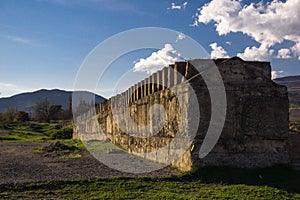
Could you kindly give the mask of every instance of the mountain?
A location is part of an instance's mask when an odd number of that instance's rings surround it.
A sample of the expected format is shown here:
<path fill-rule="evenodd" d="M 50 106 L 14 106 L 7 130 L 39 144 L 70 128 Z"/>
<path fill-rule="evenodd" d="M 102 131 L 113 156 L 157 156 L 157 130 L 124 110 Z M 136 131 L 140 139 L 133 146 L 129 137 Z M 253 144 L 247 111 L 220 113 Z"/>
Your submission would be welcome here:
<path fill-rule="evenodd" d="M 296 76 L 290 76 L 274 79 L 274 82 L 278 83 L 276 84 L 284 85 L 287 87 L 289 95 L 290 106 L 293 106 L 300 107 L 300 75 Z"/>
<path fill-rule="evenodd" d="M 300 121 L 300 77 L 299 75 L 297 76 L 291 76 L 274 79 L 274 83 L 275 82 L 278 84 L 287 86 L 289 99 L 290 109 L 290 120 L 293 121 Z"/>
<path fill-rule="evenodd" d="M 69 98 L 73 96 L 71 91 L 67 91 L 55 89 L 51 90 L 42 89 L 34 92 L 24 93 L 18 94 L 11 97 L 5 98 L 0 98 L 0 113 L 5 112 L 8 107 L 12 107 L 23 111 L 32 112 L 32 108 L 37 101 L 44 98 L 47 98 L 50 103 L 51 104 L 55 104 L 62 105 L 63 110 L 64 109 L 68 109 L 69 99 Z M 95 101 L 96 103 L 100 103 L 104 101 L 105 99 L 104 97 L 97 95 L 95 95 Z M 86 94 L 91 94 L 93 93 L 87 92 L 81 92 L 79 93 Z"/>
<path fill-rule="evenodd" d="M 278 84 L 287 86 L 289 92 L 294 92 L 292 91 L 300 92 L 300 75 L 296 76 L 290 76 L 274 79 L 274 81 Z"/>

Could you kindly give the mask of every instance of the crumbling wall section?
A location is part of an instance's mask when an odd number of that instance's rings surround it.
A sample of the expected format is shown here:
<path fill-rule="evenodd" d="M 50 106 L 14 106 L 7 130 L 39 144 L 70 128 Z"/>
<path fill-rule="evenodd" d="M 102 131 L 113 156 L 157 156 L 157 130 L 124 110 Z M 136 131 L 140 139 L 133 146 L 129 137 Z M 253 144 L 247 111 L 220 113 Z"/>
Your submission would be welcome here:
<path fill-rule="evenodd" d="M 211 114 L 211 101 L 208 89 L 198 70 L 188 62 L 178 62 L 155 73 L 146 79 L 134 85 L 124 92 L 102 103 L 97 112 L 97 119 L 101 128 L 112 142 L 121 146 L 128 151 L 154 161 L 161 162 L 168 162 L 172 155 L 173 150 L 185 147 L 178 159 L 171 163 L 183 171 L 189 170 L 194 167 L 200 167 L 210 165 L 228 165 L 242 167 L 261 167 L 290 162 L 286 147 L 286 142 L 288 135 L 289 120 L 288 111 L 288 99 L 286 87 L 278 85 L 271 80 L 271 68 L 269 62 L 248 62 L 235 57 L 228 59 L 218 59 L 214 61 L 220 72 L 225 86 L 227 103 L 227 111 L 224 128 L 216 146 L 204 159 L 199 159 L 199 151 L 209 125 Z M 200 120 L 198 130 L 190 146 L 186 149 L 186 140 L 182 140 L 182 144 L 178 143 L 176 147 L 168 145 L 176 137 L 182 137 L 189 133 L 189 126 L 192 119 L 193 106 L 190 102 L 191 89 L 196 93 L 200 110 Z M 159 105 L 167 112 L 161 128 L 156 132 L 157 127 L 160 123 L 161 118 L 155 114 L 155 110 L 151 109 L 155 105 Z M 165 153 L 161 154 L 155 152 L 165 147 Z M 134 122 L 139 126 L 131 126 L 129 120 Z M 179 124 L 185 128 L 179 133 Z M 148 127 L 149 133 L 144 129 L 138 127 Z M 89 126 L 96 126 L 93 120 Z M 187 83 L 193 87 L 187 87 Z M 141 135 L 141 137 L 134 136 Z"/>

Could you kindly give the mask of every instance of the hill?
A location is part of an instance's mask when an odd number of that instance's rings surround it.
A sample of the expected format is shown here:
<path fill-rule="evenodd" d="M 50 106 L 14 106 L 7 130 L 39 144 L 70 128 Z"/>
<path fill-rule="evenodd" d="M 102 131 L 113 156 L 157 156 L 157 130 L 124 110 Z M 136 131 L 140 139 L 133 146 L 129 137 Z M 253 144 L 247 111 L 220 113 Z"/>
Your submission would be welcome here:
<path fill-rule="evenodd" d="M 5 98 L 0 98 L 0 113 L 5 112 L 8 107 L 12 107 L 23 111 L 32 112 L 32 108 L 33 106 L 39 99 L 46 98 L 49 100 L 50 104 L 55 104 L 62 105 L 63 110 L 68 108 L 68 106 L 69 98 L 73 96 L 71 91 L 66 91 L 57 89 L 49 90 L 43 89 L 36 91 L 27 93 L 23 93 L 15 95 L 11 97 Z M 95 97 L 95 101 L 96 103 L 100 103 L 104 101 L 105 99 L 104 97 L 97 95 Z M 83 92 L 81 93 L 92 94 L 89 92 Z"/>
<path fill-rule="evenodd" d="M 278 84 L 287 86 L 289 99 L 290 105 L 290 120 L 293 121 L 300 121 L 300 77 L 299 75 L 297 76 L 291 76 L 274 79 L 274 83 L 275 82 Z"/>
<path fill-rule="evenodd" d="M 290 107 L 300 107 L 300 77 L 299 75 L 297 76 L 291 76 L 274 79 L 274 81 L 278 84 L 287 86 L 288 91 L 289 95 Z"/>
<path fill-rule="evenodd" d="M 300 75 L 296 76 L 290 76 L 274 79 L 274 81 L 278 84 L 287 86 L 289 92 L 294 92 L 292 91 L 300 92 Z"/>

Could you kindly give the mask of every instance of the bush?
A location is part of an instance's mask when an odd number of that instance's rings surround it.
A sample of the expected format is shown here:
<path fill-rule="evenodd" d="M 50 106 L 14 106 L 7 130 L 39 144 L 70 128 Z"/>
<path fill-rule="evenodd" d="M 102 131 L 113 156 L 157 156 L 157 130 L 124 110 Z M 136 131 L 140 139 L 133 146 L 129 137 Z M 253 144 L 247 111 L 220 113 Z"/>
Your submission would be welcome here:
<path fill-rule="evenodd" d="M 18 122 L 26 122 L 30 120 L 29 113 L 28 113 L 24 111 L 18 111 L 15 118 Z"/>
<path fill-rule="evenodd" d="M 72 127 L 68 127 L 68 126 L 55 131 L 53 134 L 51 134 L 52 139 L 72 139 L 73 132 L 73 128 Z"/>

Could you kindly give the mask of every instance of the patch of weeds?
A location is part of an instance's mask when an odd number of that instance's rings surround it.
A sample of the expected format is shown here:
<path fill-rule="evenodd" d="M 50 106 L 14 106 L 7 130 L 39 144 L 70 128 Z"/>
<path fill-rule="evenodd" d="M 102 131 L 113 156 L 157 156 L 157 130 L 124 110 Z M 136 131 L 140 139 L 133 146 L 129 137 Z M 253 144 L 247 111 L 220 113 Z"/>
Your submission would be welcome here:
<path fill-rule="evenodd" d="M 81 150 L 80 149 L 74 146 L 70 146 L 60 141 L 56 141 L 58 142 L 54 142 L 47 146 L 39 147 L 33 150 L 35 151 L 32 152 L 42 154 L 45 156 L 57 157 L 64 158 L 77 158 L 81 157 L 80 153 L 77 153 Z"/>
<path fill-rule="evenodd" d="M 51 138 L 54 139 L 71 139 L 73 134 L 73 127 L 69 126 L 65 126 L 67 127 L 63 127 L 57 130 L 53 131 L 52 135 L 51 133 Z"/>
<path fill-rule="evenodd" d="M 65 159 L 73 159 L 80 158 L 83 156 L 81 154 L 77 153 L 71 153 L 67 155 L 64 155 L 60 156 L 60 158 Z"/>

